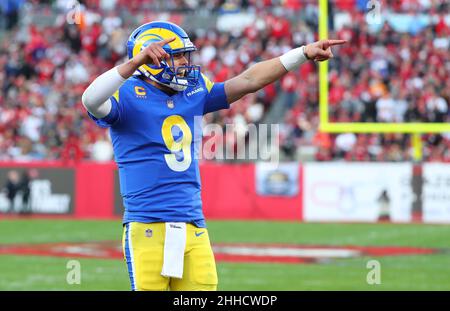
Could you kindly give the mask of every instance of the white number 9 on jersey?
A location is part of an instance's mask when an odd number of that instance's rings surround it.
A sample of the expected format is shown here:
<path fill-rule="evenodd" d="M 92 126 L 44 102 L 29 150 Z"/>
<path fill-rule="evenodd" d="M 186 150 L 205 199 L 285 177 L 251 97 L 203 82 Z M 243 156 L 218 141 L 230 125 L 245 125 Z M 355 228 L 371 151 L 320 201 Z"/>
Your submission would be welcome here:
<path fill-rule="evenodd" d="M 163 122 L 161 131 L 164 142 L 171 153 L 164 155 L 167 165 L 174 171 L 181 172 L 188 169 L 192 161 L 191 151 L 192 135 L 190 128 L 184 119 L 178 115 L 173 115 L 166 118 Z M 181 137 L 175 137 L 178 133 L 174 133 L 173 130 L 181 132 Z M 182 158 L 180 161 L 181 155 L 182 152 Z"/>

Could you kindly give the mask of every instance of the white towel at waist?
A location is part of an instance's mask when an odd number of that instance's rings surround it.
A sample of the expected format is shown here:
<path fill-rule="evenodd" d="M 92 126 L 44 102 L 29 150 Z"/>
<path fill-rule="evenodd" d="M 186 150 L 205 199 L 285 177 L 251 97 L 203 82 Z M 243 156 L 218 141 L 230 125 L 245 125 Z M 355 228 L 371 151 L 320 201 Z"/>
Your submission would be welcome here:
<path fill-rule="evenodd" d="M 183 275 L 184 259 L 184 255 L 186 244 L 186 223 L 174 222 L 166 222 L 164 249 L 164 258 L 162 270 L 161 275 L 167 277 L 173 277 L 181 279 Z"/>

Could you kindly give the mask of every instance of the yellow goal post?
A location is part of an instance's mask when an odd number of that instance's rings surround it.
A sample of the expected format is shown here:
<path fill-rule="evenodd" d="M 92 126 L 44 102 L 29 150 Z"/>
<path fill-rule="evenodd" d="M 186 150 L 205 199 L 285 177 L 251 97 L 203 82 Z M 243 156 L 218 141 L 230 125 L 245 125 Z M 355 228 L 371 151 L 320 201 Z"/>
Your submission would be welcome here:
<path fill-rule="evenodd" d="M 421 160 L 422 156 L 422 145 L 421 134 L 426 133 L 439 133 L 450 132 L 450 124 L 446 123 L 400 123 L 352 122 L 348 123 L 340 122 L 329 122 L 328 91 L 328 62 L 319 62 L 319 115 L 320 121 L 319 130 L 323 132 L 336 133 L 397 133 L 412 134 L 413 155 L 415 160 Z M 319 0 L 319 39 L 328 39 L 328 0 Z"/>

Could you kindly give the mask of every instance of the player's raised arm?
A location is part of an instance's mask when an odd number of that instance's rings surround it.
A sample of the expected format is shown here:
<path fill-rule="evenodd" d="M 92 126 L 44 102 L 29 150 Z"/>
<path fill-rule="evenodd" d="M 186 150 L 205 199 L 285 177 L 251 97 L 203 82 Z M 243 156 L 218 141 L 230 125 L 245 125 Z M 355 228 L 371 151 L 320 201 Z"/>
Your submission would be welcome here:
<path fill-rule="evenodd" d="M 104 73 L 95 79 L 84 92 L 82 96 L 82 102 L 86 109 L 93 115 L 98 118 L 102 118 L 108 115 L 111 110 L 111 102 L 109 99 L 120 87 L 139 67 L 145 64 L 160 66 L 160 62 L 168 57 L 168 54 L 164 51 L 163 46 L 175 40 L 175 37 L 150 44 L 134 57 L 126 62 Z"/>
<path fill-rule="evenodd" d="M 289 71 L 293 70 L 308 60 L 320 61 L 324 61 L 333 57 L 331 47 L 335 45 L 340 45 L 347 42 L 344 40 L 322 40 L 294 49 L 281 56 L 255 64 L 239 75 L 225 82 L 225 92 L 229 103 L 234 102 L 247 94 L 255 92 L 269 84 L 279 79 Z"/>

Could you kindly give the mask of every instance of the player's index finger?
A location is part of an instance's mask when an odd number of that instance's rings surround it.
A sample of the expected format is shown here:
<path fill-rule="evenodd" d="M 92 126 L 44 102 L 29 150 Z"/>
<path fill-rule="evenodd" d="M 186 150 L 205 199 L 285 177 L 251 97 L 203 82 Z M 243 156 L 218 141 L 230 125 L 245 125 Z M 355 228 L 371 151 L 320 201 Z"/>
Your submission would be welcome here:
<path fill-rule="evenodd" d="M 344 44 L 348 41 L 347 40 L 343 40 L 331 39 L 332 40 L 328 40 L 328 42 L 327 42 L 329 46 L 340 45 Z"/>
<path fill-rule="evenodd" d="M 170 37 L 172 38 L 165 39 L 157 43 L 161 44 L 159 45 L 162 46 L 163 46 L 175 40 L 177 38 L 175 37 Z"/>

